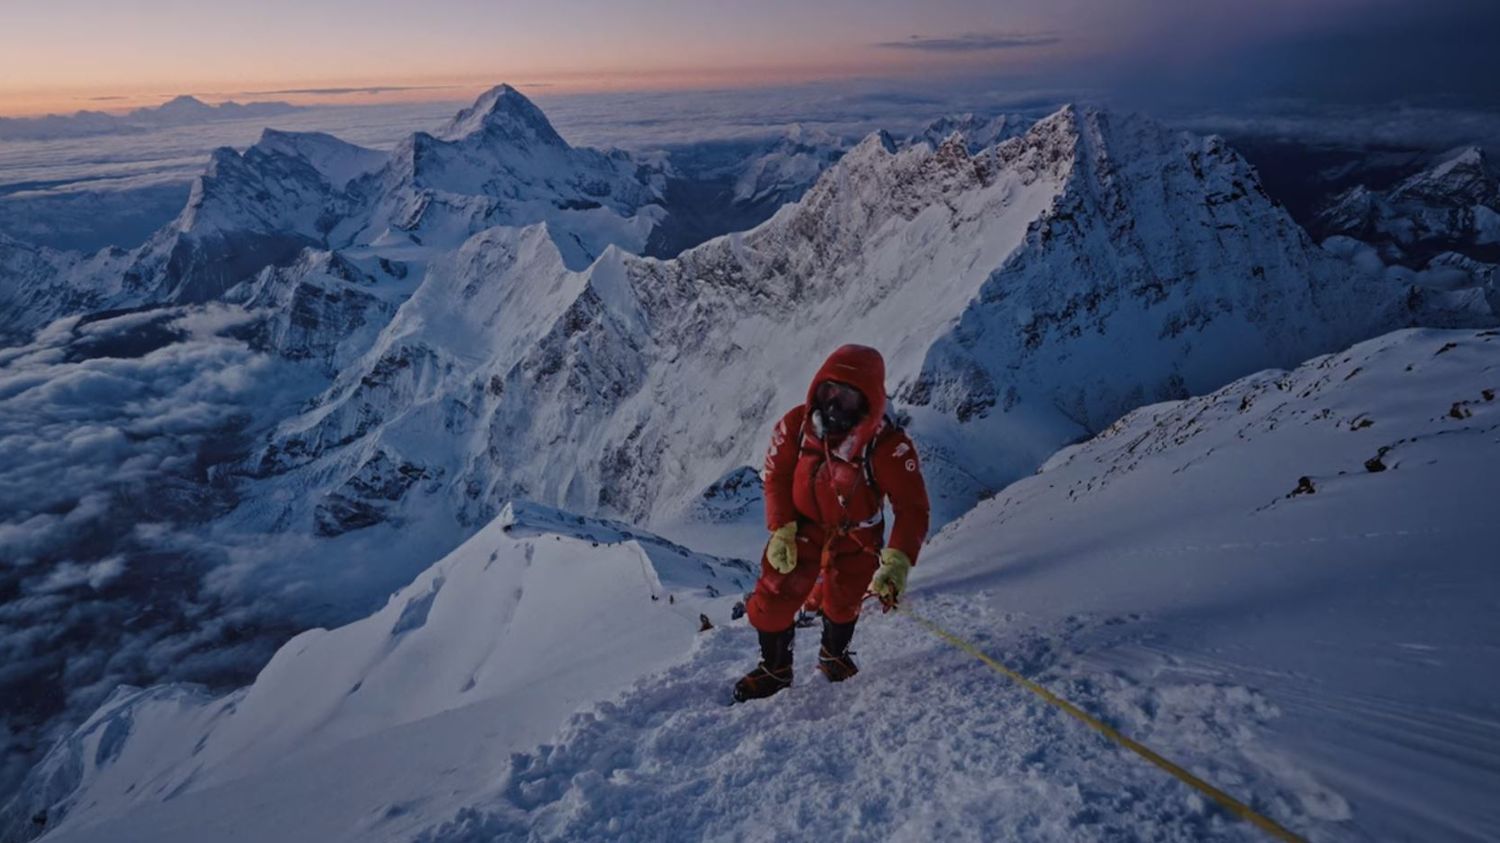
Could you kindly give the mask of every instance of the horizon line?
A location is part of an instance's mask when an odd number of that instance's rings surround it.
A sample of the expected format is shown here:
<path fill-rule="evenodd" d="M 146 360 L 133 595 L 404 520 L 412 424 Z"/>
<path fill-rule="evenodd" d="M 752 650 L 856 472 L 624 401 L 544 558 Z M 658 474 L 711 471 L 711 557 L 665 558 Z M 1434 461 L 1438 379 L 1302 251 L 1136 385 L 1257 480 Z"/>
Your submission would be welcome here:
<path fill-rule="evenodd" d="M 303 107 L 457 102 L 468 101 L 502 83 L 523 91 L 558 96 L 616 93 L 771 89 L 824 83 L 901 82 L 995 75 L 973 70 L 858 65 L 790 68 L 767 66 L 619 73 L 543 74 L 519 81 L 508 81 L 505 77 L 525 74 L 495 73 L 487 83 L 472 76 L 460 79 L 313 80 L 215 86 L 185 85 L 178 92 L 134 91 L 103 87 L 60 92 L 8 93 L 0 90 L 0 119 L 67 118 L 83 112 L 123 115 L 139 109 L 157 107 L 177 97 L 190 96 L 212 105 L 253 102 L 244 97 L 271 97 Z"/>

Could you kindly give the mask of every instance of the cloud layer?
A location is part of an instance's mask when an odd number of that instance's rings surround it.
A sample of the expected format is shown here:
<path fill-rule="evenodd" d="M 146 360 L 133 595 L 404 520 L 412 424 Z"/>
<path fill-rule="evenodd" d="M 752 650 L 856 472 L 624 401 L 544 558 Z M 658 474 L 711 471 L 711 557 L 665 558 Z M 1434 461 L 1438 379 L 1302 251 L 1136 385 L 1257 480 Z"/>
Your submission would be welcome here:
<path fill-rule="evenodd" d="M 213 467 L 238 452 L 280 364 L 230 336 L 249 316 L 226 309 L 171 309 L 96 320 L 69 319 L 50 327 L 32 345 L 0 351 L 0 700 L 0 793 L 44 749 L 59 715 L 86 716 L 115 686 L 169 680 L 235 684 L 252 675 L 291 629 L 249 598 L 205 588 L 203 577 L 226 561 L 224 553 L 195 539 L 196 525 L 234 505 L 234 490 L 214 478 Z"/>

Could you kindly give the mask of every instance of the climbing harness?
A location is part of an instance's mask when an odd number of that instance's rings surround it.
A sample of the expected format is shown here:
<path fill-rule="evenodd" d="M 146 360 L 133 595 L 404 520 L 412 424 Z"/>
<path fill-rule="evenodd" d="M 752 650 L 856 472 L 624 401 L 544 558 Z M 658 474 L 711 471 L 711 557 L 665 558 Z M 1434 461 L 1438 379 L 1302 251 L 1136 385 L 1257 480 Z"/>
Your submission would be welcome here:
<path fill-rule="evenodd" d="M 950 632 L 931 620 L 892 600 L 884 611 L 897 610 L 935 635 L 979 660 L 987 666 L 1093 729 L 1115 743 L 1133 752 L 1184 783 L 1210 798 L 1233 815 L 1257 827 L 1274 838 L 1291 843 L 1303 843 L 1302 839 L 1289 830 L 1137 741 L 1127 736 L 1084 711 L 1074 704 L 998 662 L 970 642 Z"/>

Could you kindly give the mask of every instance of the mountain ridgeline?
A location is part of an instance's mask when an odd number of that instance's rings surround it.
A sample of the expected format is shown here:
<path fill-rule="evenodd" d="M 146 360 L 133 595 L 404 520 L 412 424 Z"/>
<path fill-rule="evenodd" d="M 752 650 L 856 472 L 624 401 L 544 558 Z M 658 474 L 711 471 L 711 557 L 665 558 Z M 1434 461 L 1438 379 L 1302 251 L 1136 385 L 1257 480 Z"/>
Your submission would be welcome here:
<path fill-rule="evenodd" d="M 962 138 L 899 149 L 887 135 L 872 135 L 833 165 L 803 197 L 754 230 L 713 240 L 666 261 L 610 250 L 583 270 L 570 269 L 547 225 L 486 230 L 433 266 L 367 352 L 300 415 L 281 424 L 255 458 L 257 475 L 288 478 L 319 504 L 308 514 L 279 513 L 327 535 L 436 511 L 477 527 L 513 497 L 649 522 L 688 513 L 704 488 L 758 458 L 766 425 L 799 398 L 817 360 L 839 341 L 867 341 L 886 352 L 891 386 L 926 454 L 942 517 L 951 517 L 1037 465 L 1060 446 L 1098 431 L 1134 406 L 1204 391 L 1259 368 L 1289 364 L 1393 328 L 1433 319 L 1483 322 L 1487 314 L 1449 314 L 1401 288 L 1359 275 L 1321 251 L 1260 189 L 1253 171 L 1223 141 L 1168 131 L 1145 119 L 1068 107 L 1012 139 L 971 154 Z M 372 482 L 392 469 L 424 483 Z"/>

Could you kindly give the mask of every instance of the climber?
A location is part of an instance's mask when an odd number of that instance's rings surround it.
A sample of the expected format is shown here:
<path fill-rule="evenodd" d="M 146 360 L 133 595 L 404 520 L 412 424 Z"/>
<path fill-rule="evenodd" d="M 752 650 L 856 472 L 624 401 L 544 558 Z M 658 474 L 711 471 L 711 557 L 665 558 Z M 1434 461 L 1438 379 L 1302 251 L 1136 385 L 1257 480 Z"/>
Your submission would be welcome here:
<path fill-rule="evenodd" d="M 848 647 L 867 591 L 891 607 L 900 598 L 929 526 L 929 505 L 916 450 L 905 432 L 887 412 L 884 362 L 878 351 L 865 345 L 844 345 L 823 363 L 809 388 L 805 404 L 792 408 L 775 426 L 762 473 L 769 540 L 763 553 L 760 576 L 745 608 L 760 637 L 761 663 L 733 687 L 736 701 L 768 697 L 792 683 L 792 653 L 797 613 L 818 585 L 817 605 L 824 619 L 818 669 L 832 682 L 844 681 L 858 672 Z M 883 510 L 888 496 L 894 517 L 889 543 L 885 542 Z"/>

